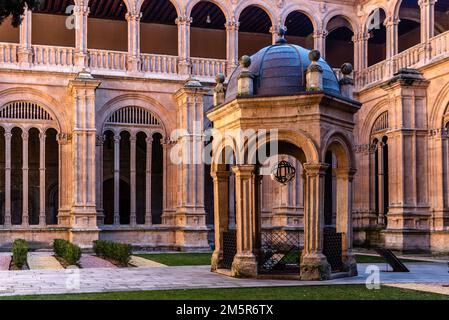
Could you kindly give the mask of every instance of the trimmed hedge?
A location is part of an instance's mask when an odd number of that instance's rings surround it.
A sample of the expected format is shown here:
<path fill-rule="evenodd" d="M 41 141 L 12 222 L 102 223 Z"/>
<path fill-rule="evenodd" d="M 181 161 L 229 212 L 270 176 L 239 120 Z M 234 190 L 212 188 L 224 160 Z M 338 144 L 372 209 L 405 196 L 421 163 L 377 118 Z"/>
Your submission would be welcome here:
<path fill-rule="evenodd" d="M 62 258 L 70 265 L 76 265 L 81 257 L 82 252 L 80 247 L 65 240 L 59 239 L 55 239 L 53 243 L 53 248 L 55 255 Z"/>
<path fill-rule="evenodd" d="M 12 250 L 13 254 L 13 258 L 12 258 L 14 266 L 20 269 L 27 263 L 27 259 L 28 249 L 29 249 L 28 244 L 25 240 L 21 239 L 16 239 L 13 243 Z"/>
<path fill-rule="evenodd" d="M 102 240 L 98 240 L 94 242 L 93 250 L 97 256 L 111 259 L 117 261 L 120 265 L 124 266 L 128 266 L 129 261 L 132 253 L 132 249 L 130 245 L 126 244 L 109 241 Z"/>

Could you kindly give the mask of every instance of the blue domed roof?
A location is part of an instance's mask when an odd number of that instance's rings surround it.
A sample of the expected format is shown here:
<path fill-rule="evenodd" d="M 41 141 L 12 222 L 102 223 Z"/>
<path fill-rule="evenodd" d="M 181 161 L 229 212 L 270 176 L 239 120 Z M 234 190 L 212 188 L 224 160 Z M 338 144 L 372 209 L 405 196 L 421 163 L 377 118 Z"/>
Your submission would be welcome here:
<path fill-rule="evenodd" d="M 311 62 L 308 57 L 310 50 L 303 48 L 299 46 L 285 43 L 280 43 L 262 49 L 251 57 L 251 65 L 249 69 L 252 73 L 256 75 L 254 88 L 255 96 L 285 96 L 299 94 L 306 91 L 306 71 Z M 317 63 L 323 68 L 323 86 L 324 92 L 336 95 L 341 95 L 339 82 L 335 73 L 322 57 Z M 238 67 L 233 73 L 229 81 L 226 96 L 226 102 L 234 100 L 237 96 L 237 82 L 241 67 Z"/>

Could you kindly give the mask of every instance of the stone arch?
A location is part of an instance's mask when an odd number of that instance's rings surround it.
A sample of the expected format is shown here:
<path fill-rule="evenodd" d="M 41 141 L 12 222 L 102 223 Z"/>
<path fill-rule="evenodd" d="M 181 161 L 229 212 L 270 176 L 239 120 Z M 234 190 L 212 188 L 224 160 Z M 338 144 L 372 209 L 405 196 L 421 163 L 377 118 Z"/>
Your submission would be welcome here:
<path fill-rule="evenodd" d="M 366 116 L 359 131 L 361 134 L 361 142 L 364 143 L 369 144 L 370 142 L 371 131 L 373 127 L 375 122 L 381 114 L 388 110 L 389 102 L 386 98 L 372 107 Z"/>
<path fill-rule="evenodd" d="M 301 131 L 279 130 L 276 136 L 268 135 L 262 146 L 261 144 L 257 148 L 253 148 L 249 149 L 248 146 L 252 145 L 257 137 L 249 140 L 245 143 L 245 150 L 246 154 L 245 157 L 249 163 L 254 164 L 256 163 L 257 153 L 263 145 L 267 144 L 273 141 L 283 142 L 291 145 L 297 148 L 303 152 L 305 159 L 297 159 L 300 160 L 304 160 L 301 162 L 311 163 L 315 163 L 320 161 L 320 155 L 314 141 L 310 138 L 306 132 Z M 279 149 L 279 153 L 283 153 Z M 294 156 L 296 154 L 288 154 Z"/>
<path fill-rule="evenodd" d="M 321 158 L 325 159 L 327 151 L 332 151 L 336 155 L 337 163 L 340 168 L 344 168 L 348 170 L 355 168 L 355 160 L 354 153 L 352 149 L 353 143 L 347 136 L 341 132 L 333 130 L 327 134 L 325 147 L 322 150 Z"/>
<path fill-rule="evenodd" d="M 133 106 L 141 108 L 150 112 L 160 119 L 163 130 L 161 134 L 164 138 L 168 137 L 168 134 L 176 122 L 172 112 L 156 100 L 148 96 L 131 94 L 124 94 L 126 95 L 121 95 L 114 98 L 105 103 L 97 112 L 98 117 L 97 122 L 97 129 L 100 133 L 103 131 L 106 121 L 113 113 L 126 106 Z"/>
<path fill-rule="evenodd" d="M 307 16 L 312 23 L 314 30 L 314 31 L 318 30 L 318 23 L 313 12 L 313 8 L 310 7 L 306 4 L 292 4 L 285 7 L 280 16 L 280 21 L 282 25 L 286 25 L 286 20 L 289 15 L 290 14 L 296 11 L 297 11 Z"/>
<path fill-rule="evenodd" d="M 183 15 L 181 14 L 183 14 L 180 3 L 178 1 L 174 0 L 169 0 L 174 7 L 177 13 L 178 17 Z M 135 7 L 136 12 L 140 12 L 143 4 L 148 1 L 158 1 L 156 0 L 137 0 Z"/>
<path fill-rule="evenodd" d="M 429 126 L 433 129 L 443 128 L 444 123 L 445 114 L 449 113 L 449 82 L 447 82 L 439 92 L 432 107 L 431 111 L 429 115 Z"/>
<path fill-rule="evenodd" d="M 384 13 L 386 17 L 386 19 L 390 16 L 388 8 L 381 4 L 377 4 L 376 6 L 370 7 L 369 11 L 367 11 L 367 12 L 363 19 L 363 23 L 361 27 L 362 27 L 363 33 L 365 33 L 370 32 L 367 30 L 367 26 L 372 13 L 376 10 L 382 10 Z"/>
<path fill-rule="evenodd" d="M 265 11 L 265 12 L 269 17 L 273 26 L 275 26 L 278 20 L 278 19 L 275 13 L 265 4 L 260 1 L 254 0 L 248 0 L 238 3 L 240 4 L 236 7 L 234 16 L 236 21 L 240 20 L 241 13 L 247 8 L 253 6 L 259 7 L 261 9 Z"/>
<path fill-rule="evenodd" d="M 323 28 L 329 32 L 330 30 L 327 29 L 330 21 L 334 18 L 339 17 L 340 17 L 347 21 L 351 27 L 351 28 L 354 33 L 358 30 L 358 24 L 355 20 L 346 14 L 348 13 L 342 11 L 338 9 L 330 12 L 324 17 L 323 22 Z"/>
<path fill-rule="evenodd" d="M 203 1 L 208 2 L 210 2 L 216 5 L 221 10 L 224 15 L 226 19 L 226 21 L 230 21 L 231 15 L 226 4 L 219 0 L 190 0 L 186 5 L 186 10 L 185 8 L 186 14 L 189 18 L 190 17 L 193 9 L 197 4 Z"/>
<path fill-rule="evenodd" d="M 5 90 L 0 93 L 0 108 L 12 102 L 17 101 L 24 101 L 37 104 L 43 108 L 54 120 L 57 127 L 56 129 L 59 133 L 71 131 L 68 117 L 66 115 L 63 110 L 68 106 L 61 106 L 61 102 L 41 91 L 35 89 L 20 87 Z"/>

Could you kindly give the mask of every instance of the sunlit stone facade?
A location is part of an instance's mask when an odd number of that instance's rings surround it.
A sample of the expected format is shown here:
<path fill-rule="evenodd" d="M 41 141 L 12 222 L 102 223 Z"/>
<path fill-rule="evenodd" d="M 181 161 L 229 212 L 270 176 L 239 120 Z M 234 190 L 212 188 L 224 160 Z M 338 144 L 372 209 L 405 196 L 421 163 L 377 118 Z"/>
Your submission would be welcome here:
<path fill-rule="evenodd" d="M 341 63 L 349 62 L 354 66 L 354 98 L 363 104 L 355 118 L 354 144 L 356 171 L 353 182 L 352 207 L 355 243 L 407 250 L 446 251 L 449 246 L 449 151 L 447 125 L 449 121 L 449 0 L 374 0 L 370 1 L 256 0 L 74 0 L 70 1 L 44 1 L 39 11 L 26 13 L 20 29 L 13 29 L 7 20 L 0 28 L 0 245 L 7 245 L 19 237 L 47 246 L 55 238 L 66 238 L 87 247 L 97 238 L 124 241 L 143 247 L 188 250 L 207 249 L 212 241 L 210 229 L 213 225 L 213 186 L 209 165 L 189 165 L 174 163 L 169 156 L 183 142 L 198 138 L 194 126 L 212 127 L 205 114 L 212 106 L 216 75 L 223 72 L 229 79 L 241 55 L 250 55 L 275 42 L 280 27 L 287 26 L 287 41 L 309 49 L 318 48 L 340 78 Z M 297 163 L 298 179 L 284 187 L 266 178 L 262 182 L 262 225 L 267 230 L 302 231 L 304 206 L 301 164 Z M 327 171 L 327 224 L 335 224 L 335 169 Z M 321 161 L 337 168 L 336 157 L 323 155 Z M 186 87 L 186 80 L 193 77 L 201 82 L 201 87 Z M 236 216 L 230 193 L 229 216 Z M 183 134 L 174 139 L 171 132 L 183 128 Z"/>

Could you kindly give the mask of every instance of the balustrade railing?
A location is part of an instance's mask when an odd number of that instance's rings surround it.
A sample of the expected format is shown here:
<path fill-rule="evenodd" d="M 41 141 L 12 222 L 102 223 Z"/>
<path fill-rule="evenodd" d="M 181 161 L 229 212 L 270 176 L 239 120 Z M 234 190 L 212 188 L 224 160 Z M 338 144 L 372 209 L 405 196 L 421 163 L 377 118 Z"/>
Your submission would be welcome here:
<path fill-rule="evenodd" d="M 431 52 L 431 57 L 434 58 L 438 57 L 442 55 L 447 54 L 449 53 L 449 31 L 448 31 L 434 37 L 430 40 Z"/>
<path fill-rule="evenodd" d="M 9 64 L 14 64 L 18 62 L 18 57 L 17 55 L 19 46 L 18 44 L 8 43 L 0 43 L 0 63 Z"/>
<path fill-rule="evenodd" d="M 423 49 L 424 51 L 424 47 L 421 43 L 404 51 L 398 54 L 393 57 L 394 67 L 394 72 L 396 72 L 404 68 L 408 68 L 412 67 L 416 65 L 420 62 L 422 56 L 421 53 Z"/>
<path fill-rule="evenodd" d="M 165 74 L 177 74 L 178 70 L 178 60 L 177 56 L 162 55 L 148 54 L 141 54 L 142 71 L 145 72 Z"/>
<path fill-rule="evenodd" d="M 74 48 L 64 47 L 49 46 L 37 45 L 32 45 L 33 60 L 33 64 L 37 66 L 74 66 Z"/>
<path fill-rule="evenodd" d="M 126 71 L 127 53 L 125 52 L 120 52 L 116 51 L 104 50 L 91 49 L 88 50 L 89 58 L 89 67 L 93 69 L 98 69 L 116 71 Z"/>
<path fill-rule="evenodd" d="M 196 76 L 211 77 L 215 77 L 219 73 L 226 74 L 226 68 L 227 64 L 226 60 L 215 59 L 203 58 L 191 58 L 192 74 Z"/>

